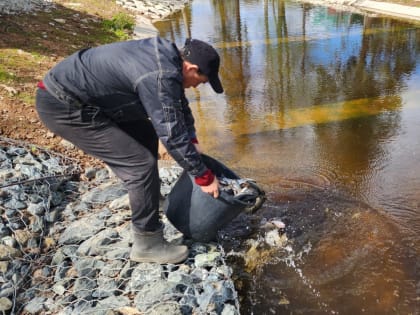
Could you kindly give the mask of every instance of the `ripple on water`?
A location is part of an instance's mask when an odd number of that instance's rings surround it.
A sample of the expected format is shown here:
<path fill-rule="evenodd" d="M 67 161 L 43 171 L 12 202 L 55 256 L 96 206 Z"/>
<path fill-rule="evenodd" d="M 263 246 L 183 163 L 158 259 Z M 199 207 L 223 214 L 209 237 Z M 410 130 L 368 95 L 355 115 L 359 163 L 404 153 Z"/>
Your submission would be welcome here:
<path fill-rule="evenodd" d="M 240 279 L 245 290 L 240 292 L 244 297 L 244 313 L 257 313 L 266 311 L 266 306 L 270 305 L 276 314 L 302 313 L 307 314 L 408 314 L 413 313 L 416 305 L 416 295 L 415 286 L 419 276 L 416 272 L 416 260 L 419 253 L 411 239 L 384 214 L 331 188 L 319 187 L 310 180 L 298 181 L 287 181 L 280 193 L 272 192 L 268 194 L 268 201 L 257 215 L 260 219 L 278 217 L 286 223 L 286 233 L 289 240 L 286 247 L 266 249 L 259 256 L 257 245 L 253 249 L 253 255 L 263 259 L 253 261 L 260 266 L 254 266 L 247 277 Z M 247 251 L 249 242 L 238 242 L 236 252 Z M 246 239 L 257 237 L 258 231 L 245 235 Z M 243 219 L 242 223 L 249 226 L 250 221 Z M 240 223 L 234 228 L 241 229 Z"/>

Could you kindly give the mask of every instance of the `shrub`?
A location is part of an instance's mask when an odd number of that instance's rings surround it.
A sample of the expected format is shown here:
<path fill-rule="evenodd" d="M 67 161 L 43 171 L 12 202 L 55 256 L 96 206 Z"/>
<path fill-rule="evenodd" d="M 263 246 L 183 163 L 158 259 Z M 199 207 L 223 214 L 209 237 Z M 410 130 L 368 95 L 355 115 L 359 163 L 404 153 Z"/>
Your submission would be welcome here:
<path fill-rule="evenodd" d="M 103 26 L 106 30 L 111 32 L 115 34 L 119 39 L 124 40 L 129 39 L 132 32 L 133 32 L 135 24 L 135 19 L 131 16 L 125 13 L 118 13 L 109 20 L 104 20 L 103 22 Z"/>

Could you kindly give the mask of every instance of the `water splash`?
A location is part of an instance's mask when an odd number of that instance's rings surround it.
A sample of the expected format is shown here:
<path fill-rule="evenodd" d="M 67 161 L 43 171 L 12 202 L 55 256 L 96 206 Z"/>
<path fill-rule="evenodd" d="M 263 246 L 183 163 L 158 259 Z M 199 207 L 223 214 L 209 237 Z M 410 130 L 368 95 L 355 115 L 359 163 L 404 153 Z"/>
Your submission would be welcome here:
<path fill-rule="evenodd" d="M 290 268 L 298 275 L 302 282 L 309 290 L 314 297 L 316 297 L 317 303 L 321 310 L 328 314 L 339 314 L 339 312 L 331 308 L 322 298 L 321 294 L 319 290 L 315 288 L 310 279 L 304 275 L 302 268 L 301 269 L 298 262 L 302 262 L 302 257 L 310 252 L 312 248 L 312 244 L 309 242 L 303 246 L 302 250 L 296 253 L 292 246 L 289 244 L 283 248 L 283 252 L 285 253 L 285 257 L 277 257 L 277 262 L 283 262 L 286 266 Z"/>

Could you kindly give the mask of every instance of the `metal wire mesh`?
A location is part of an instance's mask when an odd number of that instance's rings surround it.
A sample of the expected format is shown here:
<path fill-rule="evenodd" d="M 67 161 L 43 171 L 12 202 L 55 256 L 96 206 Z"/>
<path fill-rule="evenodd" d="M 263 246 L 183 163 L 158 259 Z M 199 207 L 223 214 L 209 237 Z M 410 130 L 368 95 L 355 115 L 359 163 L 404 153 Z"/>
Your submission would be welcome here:
<path fill-rule="evenodd" d="M 179 265 L 139 264 L 129 261 L 130 239 L 130 213 L 126 191 L 118 181 L 108 177 L 106 170 L 99 170 L 94 181 L 89 182 L 76 180 L 81 170 L 75 161 L 64 156 L 33 145 L 0 137 L 0 310 L 2 314 L 173 314 L 231 314 L 237 314 L 238 304 L 236 292 L 230 277 L 232 271 L 225 264 L 220 248 L 213 244 L 189 243 L 190 255 L 187 261 Z M 173 242 L 181 242 L 181 235 L 166 221 L 164 235 Z"/>

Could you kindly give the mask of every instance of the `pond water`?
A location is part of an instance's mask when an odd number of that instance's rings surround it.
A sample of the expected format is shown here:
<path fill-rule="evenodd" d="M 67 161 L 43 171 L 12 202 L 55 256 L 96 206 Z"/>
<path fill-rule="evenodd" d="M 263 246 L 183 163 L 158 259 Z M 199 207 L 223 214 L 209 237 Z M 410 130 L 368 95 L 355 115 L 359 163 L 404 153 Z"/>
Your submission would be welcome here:
<path fill-rule="evenodd" d="M 217 158 L 243 176 L 254 178 L 266 191 L 268 199 L 263 208 L 254 216 L 241 216 L 225 231 L 224 246 L 232 253 L 249 256 L 242 262 L 231 259 L 237 269 L 237 286 L 242 298 L 242 314 L 418 314 L 420 309 L 420 98 L 420 26 L 382 17 L 373 17 L 295 2 L 273 1 L 222 1 L 194 0 L 182 11 L 155 25 L 163 36 L 182 46 L 189 36 L 211 42 L 221 54 L 221 77 L 225 90 L 223 95 L 215 95 L 208 84 L 187 93 L 195 117 L 199 140 L 205 152 Z M 258 240 L 265 234 L 260 222 L 277 217 L 286 223 L 287 245 L 281 247 L 259 246 L 251 254 L 249 240 Z"/>

